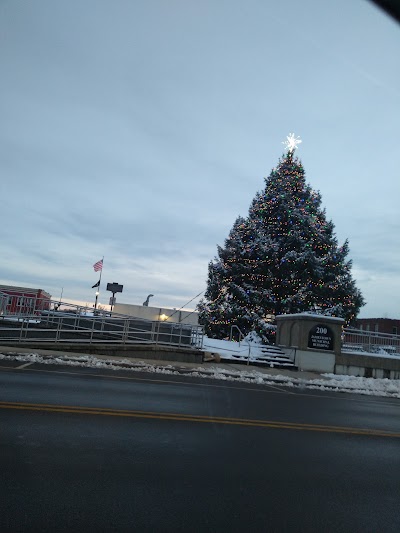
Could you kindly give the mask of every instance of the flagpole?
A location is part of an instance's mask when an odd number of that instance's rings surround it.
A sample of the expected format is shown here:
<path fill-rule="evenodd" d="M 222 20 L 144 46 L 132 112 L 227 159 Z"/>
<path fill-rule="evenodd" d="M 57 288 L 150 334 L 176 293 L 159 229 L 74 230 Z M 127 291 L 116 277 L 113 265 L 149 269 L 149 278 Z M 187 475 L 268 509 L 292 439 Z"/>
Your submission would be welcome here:
<path fill-rule="evenodd" d="M 96 310 L 97 308 L 98 298 L 100 290 L 101 279 L 104 262 L 104 257 L 103 255 L 102 262 L 102 267 L 100 271 L 100 274 L 99 283 L 98 287 L 96 291 L 96 295 L 94 309 Z"/>

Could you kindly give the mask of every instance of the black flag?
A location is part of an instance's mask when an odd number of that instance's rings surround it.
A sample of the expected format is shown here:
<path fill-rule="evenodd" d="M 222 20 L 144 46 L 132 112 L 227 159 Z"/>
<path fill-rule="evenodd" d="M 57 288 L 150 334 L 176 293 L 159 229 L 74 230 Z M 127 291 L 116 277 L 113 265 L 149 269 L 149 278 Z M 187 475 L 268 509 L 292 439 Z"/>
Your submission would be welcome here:
<path fill-rule="evenodd" d="M 92 286 L 92 288 L 95 288 L 100 286 L 100 279 L 97 283 Z"/>

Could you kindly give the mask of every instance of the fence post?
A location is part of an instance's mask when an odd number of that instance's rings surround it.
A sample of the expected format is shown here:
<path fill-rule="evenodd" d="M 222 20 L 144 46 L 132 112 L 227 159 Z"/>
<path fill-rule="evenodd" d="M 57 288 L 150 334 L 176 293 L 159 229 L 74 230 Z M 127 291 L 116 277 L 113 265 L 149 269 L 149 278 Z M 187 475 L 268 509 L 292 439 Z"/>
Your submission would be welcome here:
<path fill-rule="evenodd" d="M 57 343 L 60 339 L 60 335 L 62 327 L 63 317 L 59 317 L 58 324 L 57 323 L 56 337 L 55 342 Z"/>
<path fill-rule="evenodd" d="M 160 329 L 160 321 L 158 321 L 157 324 L 156 337 L 155 344 L 157 345 L 159 341 Z"/>
<path fill-rule="evenodd" d="M 128 337 L 129 329 L 129 319 L 124 319 L 124 322 L 122 336 L 122 340 L 123 344 L 126 344 L 126 341 Z"/>

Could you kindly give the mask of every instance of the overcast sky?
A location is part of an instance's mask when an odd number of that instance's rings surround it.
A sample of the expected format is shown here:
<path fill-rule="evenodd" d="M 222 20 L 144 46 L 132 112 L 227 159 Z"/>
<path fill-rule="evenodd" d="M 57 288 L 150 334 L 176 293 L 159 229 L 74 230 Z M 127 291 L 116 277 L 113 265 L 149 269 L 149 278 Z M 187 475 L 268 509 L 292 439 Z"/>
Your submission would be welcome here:
<path fill-rule="evenodd" d="M 104 256 L 100 303 L 108 303 L 107 282 L 124 284 L 124 292 L 116 298 L 121 303 L 141 304 L 152 292 L 151 306 L 180 307 L 206 288 L 207 268 L 239 214 L 246 217 L 250 203 L 285 150 L 282 142 L 291 131 L 303 139 L 298 151 L 311 186 L 321 192 L 323 207 L 334 224 L 340 244 L 348 237 L 354 277 L 367 302 L 359 316 L 400 318 L 399 130 L 400 118 L 400 26 L 368 1 L 272 0 L 36 0 L 0 0 L 0 213 L 0 283 L 42 288 L 58 299 L 63 287 L 63 299 L 94 303 L 95 290 L 90 287 L 99 280 L 92 265 Z"/>

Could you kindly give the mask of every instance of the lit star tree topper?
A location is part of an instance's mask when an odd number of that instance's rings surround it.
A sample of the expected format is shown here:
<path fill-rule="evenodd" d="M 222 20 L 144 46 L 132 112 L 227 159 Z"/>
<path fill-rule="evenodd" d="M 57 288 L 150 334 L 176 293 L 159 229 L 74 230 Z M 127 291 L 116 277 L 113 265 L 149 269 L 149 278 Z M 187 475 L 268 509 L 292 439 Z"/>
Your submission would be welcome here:
<path fill-rule="evenodd" d="M 293 152 L 297 149 L 297 145 L 301 143 L 302 143 L 302 141 L 299 137 L 295 137 L 294 133 L 290 133 L 286 138 L 286 140 L 281 143 L 284 144 L 289 152 Z"/>

